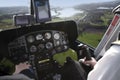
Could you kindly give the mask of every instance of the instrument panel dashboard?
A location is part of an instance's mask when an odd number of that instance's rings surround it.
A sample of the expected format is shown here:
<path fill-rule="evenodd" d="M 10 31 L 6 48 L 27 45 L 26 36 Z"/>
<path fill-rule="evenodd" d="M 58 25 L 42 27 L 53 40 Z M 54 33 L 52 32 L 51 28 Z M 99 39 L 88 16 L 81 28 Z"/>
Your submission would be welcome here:
<path fill-rule="evenodd" d="M 20 37 L 8 44 L 8 49 L 11 57 L 12 56 L 16 54 L 22 54 L 26 53 L 30 55 L 36 55 L 40 58 L 38 59 L 42 59 L 46 57 L 47 58 L 49 58 L 55 54 L 58 53 L 68 50 L 69 46 L 68 43 L 69 45 L 68 37 L 67 39 L 67 34 L 65 32 L 52 30 L 45 30 L 41 31 L 38 31 L 29 33 L 24 35 Z"/>

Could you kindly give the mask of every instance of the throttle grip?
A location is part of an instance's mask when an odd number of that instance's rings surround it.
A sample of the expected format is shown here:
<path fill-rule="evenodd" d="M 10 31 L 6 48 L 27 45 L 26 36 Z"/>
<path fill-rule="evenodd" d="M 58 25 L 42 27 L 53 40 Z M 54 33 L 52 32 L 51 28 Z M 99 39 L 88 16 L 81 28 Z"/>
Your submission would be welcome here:
<path fill-rule="evenodd" d="M 83 45 L 82 48 L 82 52 L 83 54 L 86 58 L 86 60 L 92 60 L 91 55 L 89 51 L 89 47 L 88 49 L 87 45 Z"/>

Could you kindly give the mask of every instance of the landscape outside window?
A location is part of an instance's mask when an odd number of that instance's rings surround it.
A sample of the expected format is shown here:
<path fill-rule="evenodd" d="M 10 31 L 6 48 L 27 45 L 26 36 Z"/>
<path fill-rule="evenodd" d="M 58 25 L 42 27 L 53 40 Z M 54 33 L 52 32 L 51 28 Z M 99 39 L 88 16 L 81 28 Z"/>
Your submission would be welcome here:
<path fill-rule="evenodd" d="M 78 27 L 78 31 L 79 35 L 78 40 L 79 40 L 94 47 L 96 47 L 101 39 L 104 33 L 108 27 L 113 17 L 112 9 L 116 7 L 116 6 L 120 4 L 120 1 L 118 0 L 99 0 L 101 1 L 93 0 L 89 0 L 91 1 L 85 0 L 84 1 L 78 0 L 49 0 L 50 4 L 52 19 L 53 22 L 60 21 L 69 20 L 73 20 L 77 23 Z M 3 30 L 12 28 L 16 27 L 13 24 L 13 19 L 12 21 L 13 15 L 20 14 L 29 14 L 30 10 L 30 0 L 12 0 L 0 0 L 0 30 Z"/>

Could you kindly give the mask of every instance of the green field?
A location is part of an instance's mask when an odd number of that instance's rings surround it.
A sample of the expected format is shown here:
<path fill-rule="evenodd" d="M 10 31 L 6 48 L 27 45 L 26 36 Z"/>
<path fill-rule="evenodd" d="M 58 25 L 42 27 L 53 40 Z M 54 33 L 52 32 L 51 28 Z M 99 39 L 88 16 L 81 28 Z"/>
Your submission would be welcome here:
<path fill-rule="evenodd" d="M 78 36 L 78 40 L 83 42 L 93 47 L 97 47 L 97 46 L 101 39 L 103 35 L 103 33 L 83 33 L 83 34 Z"/>

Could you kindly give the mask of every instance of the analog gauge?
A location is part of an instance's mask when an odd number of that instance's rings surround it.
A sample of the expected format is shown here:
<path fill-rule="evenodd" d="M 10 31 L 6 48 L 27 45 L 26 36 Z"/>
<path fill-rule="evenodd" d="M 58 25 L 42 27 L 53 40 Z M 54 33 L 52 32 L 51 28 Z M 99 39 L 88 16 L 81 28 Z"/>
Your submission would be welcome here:
<path fill-rule="evenodd" d="M 53 48 L 53 44 L 51 42 L 47 42 L 49 43 L 46 43 L 46 48 L 49 49 Z"/>
<path fill-rule="evenodd" d="M 56 41 L 56 46 L 59 46 L 60 45 L 60 41 Z"/>
<path fill-rule="evenodd" d="M 46 39 L 50 39 L 51 37 L 51 33 L 45 33 L 45 37 Z"/>
<path fill-rule="evenodd" d="M 35 40 L 34 36 L 31 35 L 27 37 L 27 41 L 30 43 L 34 42 Z"/>
<path fill-rule="evenodd" d="M 37 51 L 37 47 L 33 45 L 30 47 L 30 52 L 32 52 L 32 53 Z"/>
<path fill-rule="evenodd" d="M 36 40 L 40 40 L 44 38 L 43 37 L 42 34 L 38 34 L 36 37 Z"/>
<path fill-rule="evenodd" d="M 39 44 L 38 47 L 39 50 L 45 49 L 43 48 L 45 47 L 44 44 Z"/>
<path fill-rule="evenodd" d="M 67 45 L 64 45 L 64 48 L 65 50 L 69 48 L 68 47 Z"/>
<path fill-rule="evenodd" d="M 60 34 L 59 33 L 55 33 L 54 35 L 54 39 L 59 39 L 60 38 Z"/>
<path fill-rule="evenodd" d="M 63 44 L 67 44 L 68 43 L 64 40 L 63 39 Z"/>

